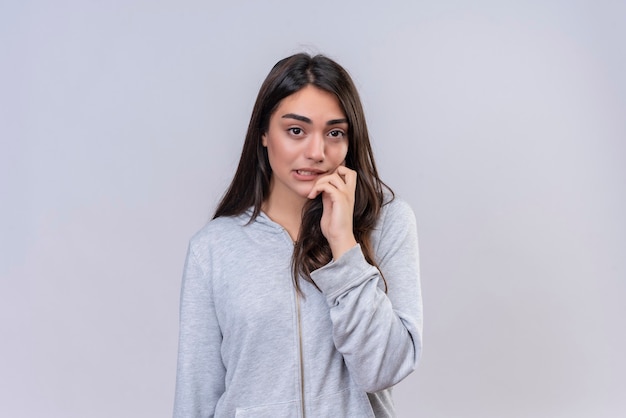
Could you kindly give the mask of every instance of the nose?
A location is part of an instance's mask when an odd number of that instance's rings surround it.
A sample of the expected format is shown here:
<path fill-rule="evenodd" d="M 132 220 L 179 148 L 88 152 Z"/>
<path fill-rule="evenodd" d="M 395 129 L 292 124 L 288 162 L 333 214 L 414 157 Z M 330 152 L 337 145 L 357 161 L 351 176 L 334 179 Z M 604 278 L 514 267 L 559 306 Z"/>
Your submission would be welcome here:
<path fill-rule="evenodd" d="M 306 146 L 305 153 L 305 157 L 316 162 L 322 162 L 325 157 L 324 151 L 325 143 L 324 138 L 322 134 L 316 134 L 309 137 Z"/>

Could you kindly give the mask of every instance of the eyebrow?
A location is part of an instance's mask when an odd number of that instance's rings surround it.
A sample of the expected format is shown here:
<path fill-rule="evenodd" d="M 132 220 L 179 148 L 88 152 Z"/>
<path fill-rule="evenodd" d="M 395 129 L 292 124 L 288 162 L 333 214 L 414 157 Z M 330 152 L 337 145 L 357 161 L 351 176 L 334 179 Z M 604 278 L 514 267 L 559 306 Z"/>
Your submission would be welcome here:
<path fill-rule="evenodd" d="M 341 118 L 343 119 L 339 119 L 329 120 L 326 124 L 327 126 L 340 124 L 345 123 L 347 124 L 348 122 L 349 121 L 345 118 Z"/>
<path fill-rule="evenodd" d="M 294 119 L 308 124 L 312 124 L 312 120 L 310 118 L 300 115 L 292 113 L 289 113 L 284 115 L 280 118 L 290 119 Z M 327 121 L 326 125 L 329 126 L 331 125 L 335 125 L 344 123 L 348 123 L 348 122 L 346 118 L 342 118 L 340 119 L 335 119 Z"/>

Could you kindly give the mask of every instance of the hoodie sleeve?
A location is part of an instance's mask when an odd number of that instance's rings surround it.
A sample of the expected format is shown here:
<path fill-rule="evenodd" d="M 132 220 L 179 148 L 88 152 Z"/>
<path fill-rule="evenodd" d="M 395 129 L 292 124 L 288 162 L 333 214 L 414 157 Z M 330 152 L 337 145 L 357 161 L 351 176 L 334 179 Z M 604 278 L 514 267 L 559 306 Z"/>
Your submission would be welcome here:
<path fill-rule="evenodd" d="M 225 379 L 225 368 L 221 359 L 220 350 L 222 336 L 216 317 L 209 280 L 204 273 L 191 246 L 188 251 L 183 277 L 180 306 L 180 324 L 176 387 L 173 418 L 186 418 L 213 417 L 217 401 L 224 391 Z"/>
<path fill-rule="evenodd" d="M 366 392 L 376 392 L 390 387 L 399 382 L 414 370 L 421 354 L 422 338 L 422 307 L 419 272 L 418 248 L 415 217 L 410 207 L 405 202 L 395 199 L 384 208 L 378 227 L 380 235 L 375 251 L 375 256 L 389 289 L 385 294 L 381 273 L 366 261 L 358 244 L 339 258 L 312 273 L 312 278 L 324 294 L 330 309 L 335 346 L 342 354 L 353 379 Z"/>

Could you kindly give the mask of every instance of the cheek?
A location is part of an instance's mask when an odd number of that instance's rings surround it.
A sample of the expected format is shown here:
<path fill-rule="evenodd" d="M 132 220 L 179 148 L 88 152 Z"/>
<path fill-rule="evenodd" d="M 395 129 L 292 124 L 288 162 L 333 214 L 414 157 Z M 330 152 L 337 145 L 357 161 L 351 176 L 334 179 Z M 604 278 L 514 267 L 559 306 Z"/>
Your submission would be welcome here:
<path fill-rule="evenodd" d="M 333 156 L 333 160 L 340 161 L 342 165 L 345 160 L 347 155 L 348 150 L 348 146 L 347 142 L 344 144 L 338 144 L 338 145 L 334 150 Z"/>
<path fill-rule="evenodd" d="M 293 159 L 293 151 L 279 141 L 273 141 L 269 140 L 267 148 L 268 156 L 271 165 L 273 169 L 278 165 L 287 164 Z"/>
<path fill-rule="evenodd" d="M 279 153 L 277 153 L 276 149 L 270 146 L 267 147 L 268 154 L 268 158 L 272 171 L 276 171 L 277 165 L 279 165 L 281 160 L 281 157 Z"/>

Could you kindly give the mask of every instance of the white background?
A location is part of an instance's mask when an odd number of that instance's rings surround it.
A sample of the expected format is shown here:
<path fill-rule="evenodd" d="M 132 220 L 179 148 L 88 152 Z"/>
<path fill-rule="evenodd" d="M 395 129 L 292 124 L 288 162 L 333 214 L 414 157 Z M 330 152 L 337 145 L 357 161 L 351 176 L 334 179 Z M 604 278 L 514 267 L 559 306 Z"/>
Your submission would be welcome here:
<path fill-rule="evenodd" d="M 350 70 L 361 92 L 382 177 L 415 209 L 419 224 L 425 308 L 425 349 L 420 369 L 396 388 L 399 417 L 620 417 L 626 414 L 626 95 L 626 6 L 624 1 L 316 1 L 83 1 L 3 0 L 0 4 L 0 415 L 4 417 L 170 417 L 175 381 L 179 285 L 188 238 L 207 221 L 234 172 L 253 103 L 262 79 L 277 60 L 300 50 L 326 53 Z"/>

